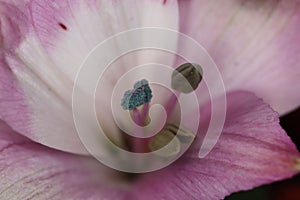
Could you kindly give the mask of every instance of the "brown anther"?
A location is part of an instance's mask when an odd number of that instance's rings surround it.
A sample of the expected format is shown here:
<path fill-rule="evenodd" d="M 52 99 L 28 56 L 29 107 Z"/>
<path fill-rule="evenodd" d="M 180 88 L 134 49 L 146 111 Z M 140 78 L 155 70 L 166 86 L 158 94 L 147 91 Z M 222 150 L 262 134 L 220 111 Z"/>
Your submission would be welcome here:
<path fill-rule="evenodd" d="M 181 126 L 179 127 L 178 125 L 172 124 L 168 124 L 157 134 L 150 140 L 149 144 L 149 148 L 152 152 L 153 151 L 160 156 L 165 157 L 169 157 L 177 155 L 180 151 L 182 142 L 183 143 L 189 143 L 193 141 L 195 137 L 195 136 L 192 132 Z M 161 149 L 166 146 L 169 145 L 167 148 Z"/>
<path fill-rule="evenodd" d="M 202 79 L 202 76 L 203 72 L 201 66 L 197 64 L 187 63 L 181 65 L 173 72 L 172 76 L 172 80 L 171 84 L 172 88 L 180 92 L 185 93 L 189 93 L 197 89 L 198 86 Z"/>

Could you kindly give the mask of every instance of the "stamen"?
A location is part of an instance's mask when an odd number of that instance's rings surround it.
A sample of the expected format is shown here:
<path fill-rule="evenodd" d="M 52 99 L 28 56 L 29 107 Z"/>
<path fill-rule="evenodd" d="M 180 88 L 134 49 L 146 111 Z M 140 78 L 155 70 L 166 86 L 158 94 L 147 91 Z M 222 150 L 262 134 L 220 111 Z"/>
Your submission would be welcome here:
<path fill-rule="evenodd" d="M 178 92 L 176 95 L 174 94 L 171 95 L 168 102 L 166 106 L 167 116 L 170 116 L 176 106 L 178 102 L 178 99 L 182 92 L 183 93 L 189 93 L 197 89 L 202 79 L 203 70 L 202 69 L 200 65 L 196 64 L 188 63 L 187 63 L 180 65 L 172 74 L 172 79 L 171 84 L 172 88 Z"/>
<path fill-rule="evenodd" d="M 172 113 L 178 102 L 178 99 L 180 95 L 180 93 L 176 96 L 175 94 L 171 94 L 171 97 L 170 97 L 166 106 L 167 117 L 168 115 L 169 117 Z"/>
<path fill-rule="evenodd" d="M 180 143 L 179 139 L 174 136 L 174 134 L 167 129 L 164 129 L 156 135 L 150 140 L 148 145 L 150 150 L 155 152 L 158 155 L 162 157 L 168 157 L 176 155 L 180 152 Z M 168 148 L 163 149 L 159 151 L 156 151 L 162 148 L 167 145 L 169 145 Z"/>
<path fill-rule="evenodd" d="M 173 124 L 167 124 L 163 129 L 163 130 L 153 137 L 149 142 L 149 149 L 153 151 L 156 151 L 155 153 L 159 155 L 159 156 L 166 157 L 177 155 L 180 151 L 181 147 L 181 143 L 188 143 L 194 140 L 195 136 L 192 132 L 187 129 L 177 125 Z M 168 148 L 161 150 L 162 151 L 157 151 L 162 148 L 169 144 Z"/>
<path fill-rule="evenodd" d="M 121 105 L 124 110 L 131 110 L 130 114 L 133 120 L 136 124 L 135 129 L 136 134 L 142 136 L 143 132 L 143 128 L 138 126 L 144 126 L 145 126 L 149 117 L 148 115 L 149 109 L 149 103 L 151 100 L 152 96 L 152 92 L 149 85 L 147 80 L 144 79 L 140 81 L 137 81 L 134 85 L 133 89 L 125 92 L 123 97 L 121 101 Z M 147 143 L 149 142 L 142 138 L 134 138 L 134 137 L 130 139 L 131 147 L 134 153 L 135 152 L 140 152 L 138 153 L 144 152 L 147 147 Z M 137 107 L 142 106 L 142 109 Z"/>
<path fill-rule="evenodd" d="M 151 101 L 152 97 L 152 92 L 149 85 L 147 80 L 143 79 L 144 80 L 139 81 L 134 84 L 134 88 L 133 90 L 129 90 L 125 92 L 123 97 L 121 101 L 121 105 L 124 110 L 131 110 Z"/>
<path fill-rule="evenodd" d="M 168 124 L 168 128 L 173 134 L 177 136 L 180 141 L 180 142 L 185 143 L 189 143 L 195 139 L 195 136 L 192 131 L 189 130 L 181 126 L 179 127 L 178 125 L 172 124 Z"/>
<path fill-rule="evenodd" d="M 203 70 L 202 69 L 200 65 L 196 64 L 188 63 L 184 63 L 186 64 L 181 65 L 173 72 L 172 77 L 172 82 L 171 84 L 172 88 L 180 92 L 185 93 L 189 93 L 197 89 L 198 86 L 202 79 Z"/>

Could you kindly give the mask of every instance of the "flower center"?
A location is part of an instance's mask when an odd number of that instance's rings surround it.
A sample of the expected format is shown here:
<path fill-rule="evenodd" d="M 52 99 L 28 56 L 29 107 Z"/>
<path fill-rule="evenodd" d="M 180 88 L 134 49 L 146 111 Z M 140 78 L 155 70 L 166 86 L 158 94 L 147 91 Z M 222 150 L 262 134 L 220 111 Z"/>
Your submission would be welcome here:
<path fill-rule="evenodd" d="M 198 87 L 202 79 L 202 70 L 199 64 L 186 63 L 179 66 L 172 74 L 171 88 L 175 90 L 176 94 L 173 93 L 167 102 L 165 108 L 167 115 L 167 121 L 161 131 L 154 136 L 149 138 L 143 138 L 131 137 L 127 143 L 130 145 L 129 149 L 138 153 L 155 152 L 162 157 L 167 157 L 177 155 L 180 151 L 182 143 L 189 143 L 194 140 L 195 136 L 192 132 L 175 122 L 169 120 L 173 114 L 177 104 L 178 104 L 178 99 L 182 92 L 185 94 L 195 91 Z M 146 127 L 150 123 L 149 110 L 152 97 L 152 92 L 148 80 L 143 79 L 134 83 L 133 89 L 125 92 L 120 104 L 124 110 L 129 110 L 130 116 L 137 126 L 142 127 Z M 169 148 L 164 148 L 167 144 Z M 137 131 L 144 130 L 139 128 Z"/>

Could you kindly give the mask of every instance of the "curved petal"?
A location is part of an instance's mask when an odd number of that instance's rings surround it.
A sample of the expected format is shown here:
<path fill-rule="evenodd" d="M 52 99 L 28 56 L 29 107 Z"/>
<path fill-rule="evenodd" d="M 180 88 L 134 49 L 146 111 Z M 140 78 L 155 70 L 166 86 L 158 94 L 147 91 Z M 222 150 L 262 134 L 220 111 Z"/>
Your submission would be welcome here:
<path fill-rule="evenodd" d="M 141 1 L 134 0 L 130 2 L 103 0 L 90 0 L 86 1 L 72 0 L 57 0 L 53 1 L 33 0 L 27 2 L 25 6 L 16 6 L 28 22 L 26 32 L 18 28 L 24 25 L 23 21 L 14 21 L 9 26 L 22 37 L 17 46 L 10 45 L 9 51 L 5 50 L 5 64 L 1 68 L 8 68 L 12 71 L 11 76 L 18 81 L 17 85 L 22 94 L 22 102 L 16 102 L 18 108 L 19 104 L 26 105 L 26 111 L 30 118 L 24 118 L 22 127 L 10 120 L 6 120 L 14 129 L 37 142 L 62 150 L 77 153 L 88 154 L 81 143 L 74 126 L 72 111 L 72 91 L 76 74 L 85 58 L 96 45 L 111 36 L 125 30 L 144 27 L 157 27 L 178 29 L 178 9 L 176 0 L 164 1 L 157 0 L 149 1 L 145 0 Z M 98 114 L 100 119 L 109 127 L 110 133 L 117 141 L 118 130 L 111 118 L 110 103 L 106 98 L 101 98 L 99 104 L 105 104 Z M 1 107 L 1 113 L 15 113 L 26 112 L 20 110 L 12 112 L 10 107 Z M 11 94 L 0 91 L 1 99 L 11 99 Z M 8 12 L 3 15 L 8 18 L 14 18 L 14 12 Z M 8 40 L 11 35 L 3 34 L 4 41 Z M 119 51 L 118 50 L 118 42 L 112 51 Z M 106 87 L 107 93 L 111 92 L 111 87 Z M 101 68 L 106 67 L 94 61 Z M 82 98 L 86 95 L 93 95 L 83 93 Z"/>
<path fill-rule="evenodd" d="M 194 38 L 209 51 L 219 68 L 223 76 L 225 84 L 228 90 L 241 89 L 249 90 L 254 92 L 272 106 L 274 109 L 282 114 L 295 108 L 300 105 L 299 81 L 300 73 L 299 62 L 300 60 L 298 55 L 300 51 L 299 39 L 300 2 L 295 0 L 280 1 L 274 0 L 259 1 L 243 0 L 235 0 L 227 2 L 196 0 L 183 0 L 179 2 L 180 10 L 180 30 Z"/>
<path fill-rule="evenodd" d="M 16 127 L 16 130 L 24 131 L 26 126 L 25 122 L 30 119 L 28 109 L 25 103 L 24 94 L 18 83 L 18 81 L 11 71 L 1 54 L 0 63 L 0 118 L 15 127 Z"/>
<path fill-rule="evenodd" d="M 225 196 L 237 191 L 250 189 L 257 186 L 290 177 L 299 172 L 299 153 L 293 143 L 280 126 L 278 116 L 270 107 L 251 93 L 245 92 L 234 92 L 227 95 L 228 101 L 227 117 L 223 132 L 216 146 L 204 159 L 198 158 L 199 146 L 196 142 L 193 148 L 179 160 L 169 167 L 161 171 L 147 175 L 140 182 L 136 184 L 136 191 L 143 191 L 143 199 L 162 199 L 166 198 L 177 199 L 223 199 Z M 206 109 L 211 109 L 208 105 Z"/>
<path fill-rule="evenodd" d="M 1 47 L 0 49 L 10 50 L 10 48 L 16 47 L 21 41 L 22 37 L 22 33 L 26 33 L 28 28 L 27 29 L 28 21 L 24 13 L 21 12 L 19 8 L 23 7 L 24 5 L 25 4 L 17 3 L 11 4 L 5 1 L 0 1 L 0 24 L 1 28 L 0 35 L 0 41 Z"/>
<path fill-rule="evenodd" d="M 120 180 L 117 187 L 114 175 L 115 171 L 110 170 L 91 158 L 72 155 L 47 148 L 19 135 L 13 131 L 4 123 L 0 121 L 0 170 L 1 176 L 0 183 L 0 198 L 4 200 L 31 199 L 125 199 L 125 188 Z"/>
<path fill-rule="evenodd" d="M 20 4 L 20 0 L 18 3 L 16 1 L 10 2 L 11 4 L 7 3 L 10 1 L 0 1 L 0 24 L 1 28 L 0 37 L 0 100 L 0 119 L 4 120 L 9 123 L 13 126 L 19 131 L 25 131 L 24 129 L 26 126 L 25 122 L 29 120 L 29 112 L 26 105 L 23 91 L 7 62 L 6 55 L 11 53 L 11 50 L 19 45 L 23 37 L 22 33 L 28 33 L 28 20 L 26 19 L 26 15 L 18 8 L 24 6 Z"/>

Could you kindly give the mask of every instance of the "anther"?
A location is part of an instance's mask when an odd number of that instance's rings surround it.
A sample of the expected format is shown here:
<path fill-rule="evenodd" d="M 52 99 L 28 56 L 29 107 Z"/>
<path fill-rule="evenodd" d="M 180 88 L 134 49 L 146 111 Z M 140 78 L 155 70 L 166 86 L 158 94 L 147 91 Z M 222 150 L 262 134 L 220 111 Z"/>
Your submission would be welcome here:
<path fill-rule="evenodd" d="M 131 110 L 151 101 L 152 96 L 152 92 L 147 80 L 143 79 L 144 80 L 139 81 L 134 84 L 134 88 L 125 92 L 123 97 L 121 101 L 121 105 L 124 110 Z"/>
<path fill-rule="evenodd" d="M 202 79 L 203 70 L 202 69 L 200 65 L 196 64 L 188 63 L 186 63 L 181 65 L 173 72 L 171 85 L 173 89 L 183 93 L 189 93 L 197 89 L 198 86 Z"/>
<path fill-rule="evenodd" d="M 168 124 L 167 126 L 168 130 L 170 130 L 173 134 L 177 136 L 177 137 L 180 141 L 180 142 L 184 143 L 188 143 L 192 142 L 195 138 L 195 136 L 192 131 L 189 130 L 181 126 L 179 127 L 178 125 L 172 124 Z"/>
<path fill-rule="evenodd" d="M 181 147 L 181 143 L 189 143 L 193 141 L 195 137 L 195 136 L 192 132 L 187 129 L 177 125 L 173 124 L 167 124 L 161 131 L 150 140 L 149 145 L 149 149 L 153 151 L 160 156 L 165 157 L 173 156 L 177 155 L 180 151 Z M 160 151 L 156 151 L 162 148 L 167 145 L 169 145 L 168 148 L 163 149 Z"/>
<path fill-rule="evenodd" d="M 174 136 L 174 134 L 167 129 L 163 129 L 162 131 L 157 134 L 150 140 L 148 145 L 149 149 L 159 156 L 164 157 L 169 157 L 177 155 L 180 151 L 180 143 L 179 139 Z M 168 146 L 169 147 L 162 149 L 162 148 L 166 146 L 167 144 Z"/>

